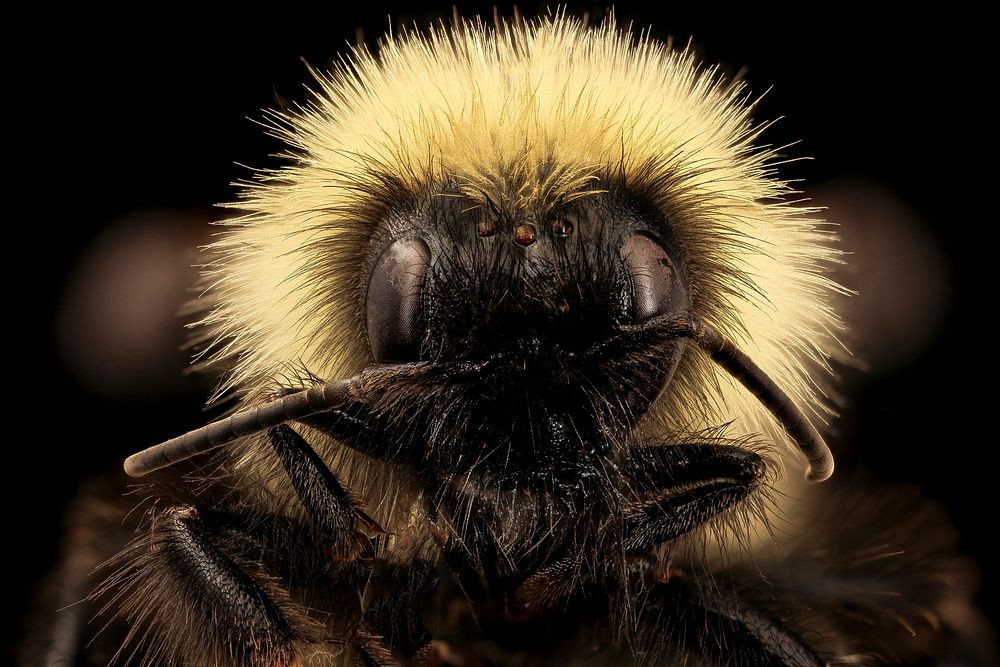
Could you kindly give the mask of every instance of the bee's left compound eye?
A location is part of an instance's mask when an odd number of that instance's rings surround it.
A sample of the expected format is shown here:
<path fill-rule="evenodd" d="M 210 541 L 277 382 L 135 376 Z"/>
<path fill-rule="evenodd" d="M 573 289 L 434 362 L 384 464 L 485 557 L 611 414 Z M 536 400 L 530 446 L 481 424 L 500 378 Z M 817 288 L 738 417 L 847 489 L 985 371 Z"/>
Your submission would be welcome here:
<path fill-rule="evenodd" d="M 417 360 L 424 327 L 421 298 L 424 281 L 430 261 L 430 252 L 426 243 L 418 237 L 396 240 L 379 256 L 369 277 L 366 301 L 366 320 L 369 343 L 375 360 L 379 362 L 399 362 Z"/>

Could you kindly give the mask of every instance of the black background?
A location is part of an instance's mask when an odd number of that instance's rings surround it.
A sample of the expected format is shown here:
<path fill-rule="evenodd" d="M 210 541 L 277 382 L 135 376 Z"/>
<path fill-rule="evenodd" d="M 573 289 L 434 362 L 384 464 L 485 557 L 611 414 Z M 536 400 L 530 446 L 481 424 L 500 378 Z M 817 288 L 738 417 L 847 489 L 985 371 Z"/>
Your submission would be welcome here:
<path fill-rule="evenodd" d="M 11 536 L 14 609 L 19 609 L 36 576 L 53 562 L 61 512 L 80 480 L 116 467 L 127 452 L 201 423 L 205 387 L 194 384 L 169 400 L 101 400 L 79 385 L 54 350 L 53 314 L 82 250 L 105 226 L 133 212 L 152 209 L 205 210 L 234 196 L 230 183 L 249 174 L 240 164 L 267 166 L 278 147 L 253 121 L 280 99 L 301 100 L 310 78 L 300 58 L 321 67 L 354 40 L 358 25 L 371 40 L 389 25 L 449 16 L 451 12 L 373 5 L 325 12 L 287 4 L 211 17 L 196 9 L 140 17 L 83 12 L 34 17 L 22 26 L 31 43 L 8 62 L 11 121 L 6 124 L 7 166 L 18 174 L 9 184 L 8 252 L 12 265 L 25 261 L 9 278 L 15 406 L 7 418 L 29 428 L 8 428 L 8 489 L 16 499 L 4 504 Z M 985 541 L 996 511 L 993 456 L 992 337 L 981 321 L 994 300 L 984 298 L 979 272 L 995 264 L 983 224 L 993 220 L 988 183 L 977 172 L 993 173 L 976 68 L 974 17 L 930 15 L 897 18 L 847 8 L 811 18 L 778 11 L 671 8 L 651 10 L 619 2 L 618 20 L 654 26 L 653 35 L 692 43 L 702 60 L 733 74 L 745 66 L 751 90 L 765 95 L 757 119 L 783 118 L 765 137 L 776 145 L 802 140 L 791 152 L 816 159 L 784 166 L 782 173 L 810 185 L 848 176 L 885 186 L 915 210 L 948 260 L 953 286 L 944 327 L 908 365 L 892 373 L 850 374 L 847 406 L 841 469 L 864 466 L 880 479 L 917 483 L 950 511 L 959 528 L 963 550 L 978 559 L 984 572 L 983 607 L 996 614 L 997 574 Z M 602 5 L 573 5 L 600 16 Z M 492 13 L 486 3 L 462 11 Z M 520 3 L 528 16 L 538 9 L 531 3 Z"/>

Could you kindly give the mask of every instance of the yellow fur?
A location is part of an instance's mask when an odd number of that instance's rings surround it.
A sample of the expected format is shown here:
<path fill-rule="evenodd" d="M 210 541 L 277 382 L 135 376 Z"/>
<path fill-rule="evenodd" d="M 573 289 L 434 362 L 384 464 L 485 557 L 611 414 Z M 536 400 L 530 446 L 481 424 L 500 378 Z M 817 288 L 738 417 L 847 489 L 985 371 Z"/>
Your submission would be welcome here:
<path fill-rule="evenodd" d="M 211 344 L 202 360 L 233 364 L 224 389 L 255 391 L 302 367 L 327 380 L 353 375 L 371 362 L 362 320 L 365 241 L 382 221 L 384 180 L 391 175 L 403 189 L 418 193 L 447 178 L 458 183 L 470 197 L 533 213 L 600 188 L 606 178 L 623 179 L 656 204 L 675 231 L 692 277 L 695 313 L 735 341 L 806 411 L 821 419 L 825 412 L 824 380 L 841 324 L 831 305 L 839 288 L 826 274 L 838 256 L 829 233 L 811 210 L 788 204 L 789 188 L 769 168 L 773 155 L 752 145 L 761 128 L 750 121 L 751 108 L 739 84 L 727 85 L 713 72 L 699 69 L 692 56 L 617 27 L 612 20 L 591 29 L 570 18 L 558 17 L 498 30 L 478 24 L 388 38 L 376 56 L 356 52 L 334 74 L 321 76 L 318 94 L 302 110 L 273 114 L 274 130 L 295 149 L 292 166 L 260 175 L 233 207 L 245 211 L 209 249 L 215 259 L 206 271 L 205 317 L 197 325 Z M 651 434 L 668 429 L 699 429 L 731 422 L 730 435 L 761 433 L 778 442 L 787 438 L 761 404 L 696 350 L 689 347 L 675 380 L 654 406 L 646 425 Z"/>

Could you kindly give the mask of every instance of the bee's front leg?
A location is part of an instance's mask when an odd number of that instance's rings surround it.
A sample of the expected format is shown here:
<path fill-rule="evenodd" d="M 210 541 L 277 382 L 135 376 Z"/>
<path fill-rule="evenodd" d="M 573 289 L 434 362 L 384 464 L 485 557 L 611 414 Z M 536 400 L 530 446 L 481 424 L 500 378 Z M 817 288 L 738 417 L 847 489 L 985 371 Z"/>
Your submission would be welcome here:
<path fill-rule="evenodd" d="M 758 454 L 734 445 L 692 444 L 634 448 L 625 468 L 626 483 L 638 497 L 624 507 L 623 548 L 626 554 L 638 554 L 682 536 L 742 502 L 760 487 L 768 469 L 765 459 Z"/>
<path fill-rule="evenodd" d="M 615 536 L 599 547 L 601 561 L 607 566 L 608 576 L 618 577 L 623 554 L 627 562 L 640 563 L 643 555 L 660 545 L 681 537 L 744 501 L 760 487 L 768 469 L 765 459 L 754 452 L 732 445 L 694 444 L 636 448 L 621 468 L 624 478 L 621 485 L 623 502 L 607 520 L 617 528 L 607 534 Z M 547 609 L 568 598 L 576 590 L 586 555 L 578 550 L 572 552 L 531 574 L 518 586 L 516 597 L 524 606 Z M 655 566 L 650 566 L 650 575 L 654 584 L 657 576 Z"/>
<path fill-rule="evenodd" d="M 335 558 L 343 560 L 352 560 L 357 557 L 369 539 L 385 532 L 378 523 L 367 514 L 365 503 L 342 484 L 308 443 L 289 426 L 278 426 L 268 431 L 269 440 L 289 478 L 319 538 Z"/>

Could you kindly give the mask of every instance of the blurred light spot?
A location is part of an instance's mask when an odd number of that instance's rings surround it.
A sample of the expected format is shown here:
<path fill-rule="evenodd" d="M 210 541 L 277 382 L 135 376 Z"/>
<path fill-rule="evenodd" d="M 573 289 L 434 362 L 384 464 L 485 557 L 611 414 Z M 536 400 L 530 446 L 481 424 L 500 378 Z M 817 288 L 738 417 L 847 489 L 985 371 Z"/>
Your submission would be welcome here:
<path fill-rule="evenodd" d="M 189 356 L 179 349 L 186 336 L 178 310 L 191 296 L 190 288 L 196 283 L 196 273 L 191 267 L 196 254 L 193 249 L 208 234 L 207 216 L 201 213 L 154 211 L 136 214 L 112 224 L 85 250 L 70 276 L 59 304 L 56 319 L 56 337 L 58 349 L 66 364 L 84 386 L 102 396 L 152 398 L 175 393 L 187 385 L 181 377 Z"/>
<path fill-rule="evenodd" d="M 816 204 L 827 207 L 823 217 L 838 224 L 843 248 L 849 253 L 845 258 L 845 265 L 837 277 L 844 285 L 858 292 L 857 296 L 846 300 L 842 307 L 851 332 L 848 342 L 856 355 L 876 373 L 890 373 L 912 362 L 932 341 L 944 322 L 951 301 L 952 273 L 941 245 L 917 213 L 890 190 L 865 181 L 844 179 L 828 183 L 810 192 Z"/>

